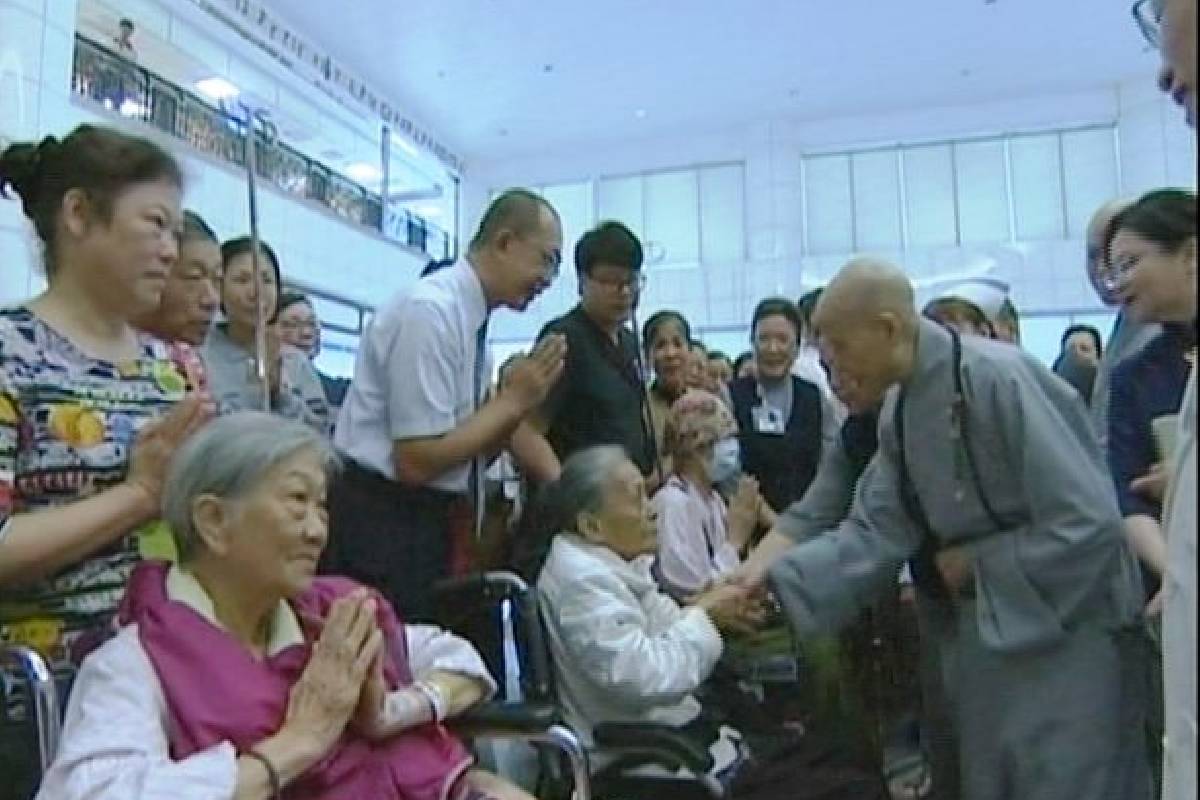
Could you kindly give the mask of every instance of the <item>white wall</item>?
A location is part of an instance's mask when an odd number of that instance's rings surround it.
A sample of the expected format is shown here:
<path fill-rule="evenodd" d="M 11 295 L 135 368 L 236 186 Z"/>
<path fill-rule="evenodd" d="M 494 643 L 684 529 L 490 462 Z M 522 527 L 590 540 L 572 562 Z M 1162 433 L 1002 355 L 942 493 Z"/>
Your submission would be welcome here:
<path fill-rule="evenodd" d="M 99 121 L 155 138 L 178 156 L 187 176 L 185 206 L 202 214 L 222 238 L 247 233 L 247 196 L 243 174 L 228 165 L 198 154 L 179 141 L 157 135 L 151 129 L 113 117 L 71 95 L 70 82 L 75 20 L 75 0 L 4 0 L 0 7 L 0 140 L 20 141 L 52 134 L 63 136 L 79 123 Z M 264 186 L 259 195 L 261 235 L 278 251 L 286 277 L 374 306 L 416 278 L 425 262 L 425 257 L 358 226 L 346 222 L 319 207 Z M 16 200 L 0 200 L 0 303 L 20 302 L 40 290 L 42 284 L 35 240 Z"/>
<path fill-rule="evenodd" d="M 515 185 L 540 185 L 595 179 L 603 176 L 714 162 L 744 161 L 746 169 L 746 214 L 747 258 L 741 262 L 700 267 L 687 271 L 651 271 L 642 313 L 663 307 L 676 307 L 725 348 L 740 340 L 755 303 L 765 295 L 779 293 L 794 297 L 827 279 L 846 260 L 846 254 L 823 257 L 804 256 L 801 157 L 808 153 L 1118 122 L 1122 193 L 1133 194 L 1167 184 L 1195 187 L 1195 145 L 1179 111 L 1154 90 L 1152 75 L 1117 87 L 1046 97 L 812 122 L 780 120 L 740 125 L 726 130 L 626 143 L 603 149 L 545 154 L 500 162 L 474 162 L 464 185 L 464 220 L 477 219 L 492 190 Z M 954 272 L 981 256 L 997 261 L 996 273 L 1013 283 L 1015 300 L 1022 312 L 1102 312 L 1083 275 L 1083 243 L 1074 237 L 1052 241 L 979 248 L 954 247 L 882 254 L 898 260 L 918 280 Z M 544 297 L 525 315 L 503 314 L 491 330 L 494 338 L 513 347 L 534 335 L 543 322 L 565 311 L 575 301 L 573 278 Z"/>

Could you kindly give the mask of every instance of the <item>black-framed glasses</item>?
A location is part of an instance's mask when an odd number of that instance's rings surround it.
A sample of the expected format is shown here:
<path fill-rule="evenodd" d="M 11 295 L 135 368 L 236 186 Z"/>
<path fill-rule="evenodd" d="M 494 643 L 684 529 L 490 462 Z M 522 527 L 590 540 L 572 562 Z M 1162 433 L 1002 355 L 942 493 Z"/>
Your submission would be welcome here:
<path fill-rule="evenodd" d="M 1163 12 L 1164 0 L 1136 0 L 1131 10 L 1140 32 L 1152 48 L 1159 48 L 1161 39 L 1160 31 Z"/>
<path fill-rule="evenodd" d="M 635 294 L 643 291 L 646 285 L 647 278 L 645 274 L 639 273 L 635 275 L 615 279 L 607 276 L 603 277 L 597 277 L 592 275 L 588 275 L 588 279 L 598 284 L 611 291 L 617 292 L 628 290 Z"/>

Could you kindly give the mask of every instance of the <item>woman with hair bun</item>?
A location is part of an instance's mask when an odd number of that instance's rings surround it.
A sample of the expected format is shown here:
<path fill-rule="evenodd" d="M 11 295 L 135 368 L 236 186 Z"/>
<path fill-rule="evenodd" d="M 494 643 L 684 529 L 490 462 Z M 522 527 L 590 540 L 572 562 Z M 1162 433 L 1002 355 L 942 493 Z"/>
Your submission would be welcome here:
<path fill-rule="evenodd" d="M 164 344 L 137 330 L 132 321 L 156 310 L 178 250 L 182 177 L 176 161 L 156 144 L 109 129 L 84 124 L 64 139 L 14 144 L 0 153 L 0 198 L 19 200 L 42 245 L 48 288 L 42 295 L 0 312 L 0 640 L 33 645 L 53 662 L 74 661 L 110 632 L 111 619 L 139 552 L 134 532 L 157 517 L 164 476 L 173 453 L 205 419 L 209 409 L 196 397 L 185 397 L 185 378 L 172 362 Z M 24 764 L 16 743 L 2 743 L 0 752 Z"/>

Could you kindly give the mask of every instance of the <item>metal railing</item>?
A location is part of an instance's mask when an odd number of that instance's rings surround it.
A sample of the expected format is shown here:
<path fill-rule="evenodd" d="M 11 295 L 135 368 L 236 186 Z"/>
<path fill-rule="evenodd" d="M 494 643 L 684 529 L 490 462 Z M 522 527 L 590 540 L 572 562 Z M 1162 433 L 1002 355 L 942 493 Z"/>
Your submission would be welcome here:
<path fill-rule="evenodd" d="M 194 149 L 244 169 L 246 161 L 246 125 L 210 103 L 134 63 L 89 38 L 76 33 L 72 85 L 73 91 L 128 119 L 139 120 L 188 144 Z M 381 196 L 280 142 L 267 142 L 256 136 L 256 172 L 266 182 L 285 193 L 320 204 L 343 219 L 381 233 L 387 238 L 424 252 L 432 258 L 443 259 L 456 255 L 453 239 L 435 224 L 401 207 L 386 207 Z"/>

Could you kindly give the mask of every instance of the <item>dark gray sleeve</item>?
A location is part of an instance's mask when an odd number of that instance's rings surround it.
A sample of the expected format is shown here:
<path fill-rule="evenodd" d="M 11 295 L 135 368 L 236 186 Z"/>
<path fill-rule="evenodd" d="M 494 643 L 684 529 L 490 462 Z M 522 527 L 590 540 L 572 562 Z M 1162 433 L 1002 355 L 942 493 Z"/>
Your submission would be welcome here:
<path fill-rule="evenodd" d="M 857 486 L 849 514 L 837 528 L 799 543 L 776 561 L 769 572 L 769 580 L 793 627 L 800 636 L 836 631 L 852 620 L 860 610 L 875 600 L 884 586 L 893 584 L 900 565 L 918 549 L 921 536 L 904 511 L 899 499 L 899 484 L 893 446 L 886 448 L 882 446 L 864 472 Z"/>

